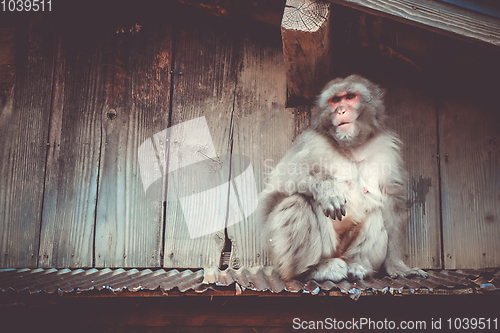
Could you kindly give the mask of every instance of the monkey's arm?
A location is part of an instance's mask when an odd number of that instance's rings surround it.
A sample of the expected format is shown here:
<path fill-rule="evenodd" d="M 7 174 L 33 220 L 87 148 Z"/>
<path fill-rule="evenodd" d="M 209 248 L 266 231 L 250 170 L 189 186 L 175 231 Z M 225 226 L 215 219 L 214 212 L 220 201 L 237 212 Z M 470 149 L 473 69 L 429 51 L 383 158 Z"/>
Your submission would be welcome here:
<path fill-rule="evenodd" d="M 289 196 L 296 194 L 301 194 L 314 199 L 314 202 L 320 205 L 325 215 L 334 218 L 342 219 L 342 216 L 346 214 L 344 206 L 346 202 L 341 183 L 337 178 L 335 174 L 335 165 L 338 154 L 324 138 L 312 131 L 308 131 L 298 138 L 296 144 L 284 157 L 274 172 L 271 178 L 272 184 L 279 192 Z"/>
<path fill-rule="evenodd" d="M 345 197 L 336 179 L 332 175 L 326 174 L 311 176 L 311 193 L 316 202 L 320 205 L 324 213 L 327 217 L 336 218 L 340 221 L 342 221 L 342 216 L 346 215 L 345 207 L 346 201 Z"/>

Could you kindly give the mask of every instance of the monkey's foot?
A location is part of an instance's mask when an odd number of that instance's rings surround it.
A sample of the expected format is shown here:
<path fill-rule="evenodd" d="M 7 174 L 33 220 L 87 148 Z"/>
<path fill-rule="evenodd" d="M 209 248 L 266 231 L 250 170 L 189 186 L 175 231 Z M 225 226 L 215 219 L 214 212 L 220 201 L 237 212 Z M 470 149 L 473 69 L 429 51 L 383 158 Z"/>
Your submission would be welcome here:
<path fill-rule="evenodd" d="M 414 267 L 416 268 L 412 268 L 405 266 L 407 265 L 401 265 L 403 266 L 395 267 L 387 267 L 386 269 L 388 274 L 391 278 L 395 278 L 399 276 L 405 277 L 412 276 L 419 276 L 425 278 L 429 275 L 426 272 L 421 269 Z"/>
<path fill-rule="evenodd" d="M 367 269 L 364 268 L 361 264 L 355 263 L 350 263 L 349 266 L 348 271 L 354 278 L 362 280 L 360 279 L 362 279 L 369 273 Z"/>
<path fill-rule="evenodd" d="M 341 280 L 346 278 L 348 272 L 347 265 L 345 261 L 339 258 L 332 258 L 322 262 L 313 269 L 310 273 L 308 277 L 317 281 L 321 281 L 330 280 L 337 282 Z"/>

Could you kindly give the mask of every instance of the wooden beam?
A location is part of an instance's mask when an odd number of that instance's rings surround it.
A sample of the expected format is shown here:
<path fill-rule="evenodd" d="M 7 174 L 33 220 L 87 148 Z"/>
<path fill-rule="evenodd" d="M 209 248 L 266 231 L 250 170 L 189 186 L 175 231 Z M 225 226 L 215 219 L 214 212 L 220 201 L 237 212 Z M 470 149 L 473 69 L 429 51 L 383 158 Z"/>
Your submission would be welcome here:
<path fill-rule="evenodd" d="M 495 46 L 500 46 L 500 19 L 484 14 L 466 9 L 453 5 L 433 0 L 328 0 L 333 3 L 337 3 L 379 16 L 389 17 L 405 23 L 419 26 L 436 32 L 454 36 L 460 36 L 494 45 Z"/>
<path fill-rule="evenodd" d="M 322 87 L 326 82 L 330 60 L 329 56 L 330 50 L 328 22 L 329 22 L 329 3 L 311 0 L 287 0 L 284 11 L 281 27 L 284 54 L 287 73 L 287 106 L 307 105 L 312 103 Z"/>

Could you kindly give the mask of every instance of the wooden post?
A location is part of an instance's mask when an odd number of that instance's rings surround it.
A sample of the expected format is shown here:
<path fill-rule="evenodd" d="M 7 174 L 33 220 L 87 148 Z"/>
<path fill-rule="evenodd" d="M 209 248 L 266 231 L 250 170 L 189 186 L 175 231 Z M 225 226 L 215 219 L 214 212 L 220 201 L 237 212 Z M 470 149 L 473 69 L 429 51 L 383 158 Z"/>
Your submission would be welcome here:
<path fill-rule="evenodd" d="M 312 104 L 328 78 L 330 58 L 329 28 L 328 28 L 330 4 L 321 1 L 311 0 L 287 0 L 284 11 L 281 27 L 284 54 L 287 73 L 287 107 Z"/>

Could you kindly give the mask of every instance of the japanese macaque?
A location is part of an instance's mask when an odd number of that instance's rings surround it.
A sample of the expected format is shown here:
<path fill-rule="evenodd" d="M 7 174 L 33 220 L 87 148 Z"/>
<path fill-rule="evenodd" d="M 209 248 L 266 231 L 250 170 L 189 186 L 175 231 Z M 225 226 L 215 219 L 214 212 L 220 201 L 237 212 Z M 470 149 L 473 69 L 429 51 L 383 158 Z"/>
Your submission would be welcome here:
<path fill-rule="evenodd" d="M 298 276 L 310 279 L 339 281 L 348 277 L 361 279 L 378 271 L 383 267 L 390 276 L 405 276 L 415 274 L 425 276 L 425 272 L 417 268 L 410 268 L 402 261 L 406 221 L 406 178 L 401 155 L 401 140 L 384 125 L 385 109 L 383 102 L 383 90 L 368 80 L 355 74 L 343 79 L 336 79 L 327 84 L 317 101 L 318 113 L 310 129 L 298 137 L 294 145 L 270 174 L 266 182 L 266 187 L 259 198 L 259 215 L 266 244 L 274 266 L 286 281 Z"/>

